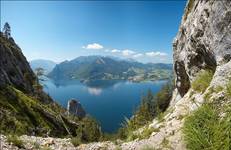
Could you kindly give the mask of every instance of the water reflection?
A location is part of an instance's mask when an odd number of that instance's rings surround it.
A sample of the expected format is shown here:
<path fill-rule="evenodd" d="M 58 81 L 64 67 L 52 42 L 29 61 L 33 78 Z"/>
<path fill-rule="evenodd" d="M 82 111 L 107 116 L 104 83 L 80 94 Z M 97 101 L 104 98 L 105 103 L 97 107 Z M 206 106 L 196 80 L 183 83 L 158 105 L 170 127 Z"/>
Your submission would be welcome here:
<path fill-rule="evenodd" d="M 100 96 L 103 90 L 100 88 L 88 87 L 87 89 L 89 94 L 98 96 L 99 94 Z"/>
<path fill-rule="evenodd" d="M 79 84 L 84 85 L 89 88 L 91 89 L 88 91 L 98 91 L 98 92 L 103 89 L 114 87 L 116 88 L 118 86 L 125 81 L 121 80 L 86 80 L 82 81 L 78 80 L 52 80 L 52 83 L 57 87 L 63 87 L 73 85 L 77 85 Z"/>

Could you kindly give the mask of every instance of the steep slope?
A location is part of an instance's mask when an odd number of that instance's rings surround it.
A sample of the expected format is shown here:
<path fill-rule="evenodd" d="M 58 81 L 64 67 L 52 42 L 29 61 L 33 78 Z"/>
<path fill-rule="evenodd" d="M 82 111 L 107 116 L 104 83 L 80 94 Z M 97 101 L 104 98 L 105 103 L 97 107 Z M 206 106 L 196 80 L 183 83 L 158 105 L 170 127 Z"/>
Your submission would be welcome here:
<path fill-rule="evenodd" d="M 35 75 L 34 75 L 32 70 L 31 70 L 29 65 L 22 53 L 21 49 L 17 46 L 12 38 L 9 39 L 5 38 L 1 35 L 0 40 L 1 43 L 0 48 L 0 76 L 1 74 L 0 83 L 0 87 L 3 87 L 7 85 L 12 85 L 27 93 L 32 94 L 33 94 L 34 90 L 33 85 L 36 79 Z"/>
<path fill-rule="evenodd" d="M 151 64 L 153 63 L 146 64 L 138 63 L 140 62 L 130 61 L 120 60 L 108 57 L 98 56 L 82 56 L 77 58 L 70 61 L 65 61 L 57 65 L 56 66 L 50 74 L 49 72 L 49 77 L 53 78 L 54 79 L 82 79 L 86 80 L 105 79 L 133 79 L 137 76 L 139 76 L 144 79 L 157 79 L 155 80 L 161 79 L 165 79 L 169 77 L 171 73 L 172 68 L 172 64 Z"/>
<path fill-rule="evenodd" d="M 62 136 L 70 134 L 76 135 L 75 131 L 78 127 L 78 124 L 74 122 L 65 115 L 65 110 L 55 103 L 53 101 L 49 96 L 42 91 L 40 86 L 35 76 L 21 50 L 16 44 L 12 38 L 8 38 L 4 37 L 1 32 L 0 41 L 0 106 L 0 127 L 1 133 L 7 134 L 12 133 L 18 134 L 41 135 Z"/>

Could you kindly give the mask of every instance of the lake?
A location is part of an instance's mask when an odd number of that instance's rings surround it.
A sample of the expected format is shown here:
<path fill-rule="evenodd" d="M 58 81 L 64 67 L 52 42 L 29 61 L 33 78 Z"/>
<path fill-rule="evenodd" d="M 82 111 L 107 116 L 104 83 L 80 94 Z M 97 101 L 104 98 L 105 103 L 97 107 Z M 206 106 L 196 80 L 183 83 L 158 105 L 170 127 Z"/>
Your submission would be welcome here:
<path fill-rule="evenodd" d="M 92 81 L 85 83 L 83 83 L 78 80 L 73 80 L 69 81 L 65 80 L 57 81 L 47 80 L 42 84 L 46 84 L 44 90 L 56 101 L 61 105 L 66 108 L 68 100 L 72 98 L 78 99 L 87 113 L 97 119 L 100 124 L 102 128 L 102 131 L 110 133 L 114 132 L 120 127 L 122 122 L 123 122 L 125 117 L 129 118 L 132 114 L 137 106 L 139 105 L 141 97 L 147 93 L 148 89 L 151 89 L 152 92 L 155 93 L 159 91 L 163 84 L 164 84 L 168 81 L 163 81 L 148 82 L 136 83 L 128 81 L 114 80 L 98 80 Z"/>

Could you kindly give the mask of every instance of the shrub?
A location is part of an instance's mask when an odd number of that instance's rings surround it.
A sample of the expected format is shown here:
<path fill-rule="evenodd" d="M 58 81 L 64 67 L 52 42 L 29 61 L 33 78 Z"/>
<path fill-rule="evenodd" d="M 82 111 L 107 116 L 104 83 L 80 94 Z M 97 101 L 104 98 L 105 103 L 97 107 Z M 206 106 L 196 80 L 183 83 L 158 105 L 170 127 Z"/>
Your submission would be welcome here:
<path fill-rule="evenodd" d="M 210 83 L 212 79 L 213 75 L 213 71 L 209 70 L 203 70 L 205 71 L 201 71 L 198 75 L 196 79 L 192 82 L 192 87 L 195 91 L 199 92 L 203 92 L 202 93 L 206 90 Z"/>
<path fill-rule="evenodd" d="M 76 147 L 80 145 L 82 143 L 80 138 L 78 137 L 75 137 L 71 138 L 71 143 Z"/>
<path fill-rule="evenodd" d="M 24 148 L 24 143 L 23 142 L 18 136 L 14 135 L 11 135 L 7 136 L 7 142 L 11 143 L 19 148 Z"/>
<path fill-rule="evenodd" d="M 186 118 L 185 121 L 183 128 L 184 139 L 189 150 L 196 150 L 201 149 L 214 150 L 218 149 L 223 150 L 230 150 L 231 146 L 231 122 L 230 124 L 231 118 L 231 114 L 230 110 L 226 112 L 225 118 L 224 116 L 222 119 L 219 115 L 218 109 L 211 104 L 204 104 L 197 110 L 191 115 Z M 229 110 L 231 107 L 231 106 L 229 106 Z"/>

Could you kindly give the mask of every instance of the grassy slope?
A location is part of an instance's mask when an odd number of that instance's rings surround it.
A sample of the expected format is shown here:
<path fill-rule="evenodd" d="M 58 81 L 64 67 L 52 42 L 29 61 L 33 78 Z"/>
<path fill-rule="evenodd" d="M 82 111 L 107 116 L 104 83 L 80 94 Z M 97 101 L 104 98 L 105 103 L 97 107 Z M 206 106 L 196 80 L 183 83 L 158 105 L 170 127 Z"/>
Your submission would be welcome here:
<path fill-rule="evenodd" d="M 37 135 L 46 135 L 48 132 L 52 136 L 63 136 L 69 134 L 65 127 L 70 128 L 76 128 L 75 124 L 67 123 L 63 122 L 60 114 L 63 114 L 62 116 L 68 120 L 67 116 L 63 116 L 64 114 L 65 110 L 55 103 L 44 104 L 37 100 L 32 97 L 26 95 L 20 91 L 12 87 L 8 87 L 0 90 L 0 119 L 1 121 L 0 126 L 1 132 L 7 134 L 7 133 L 22 134 L 31 134 L 33 133 Z"/>

